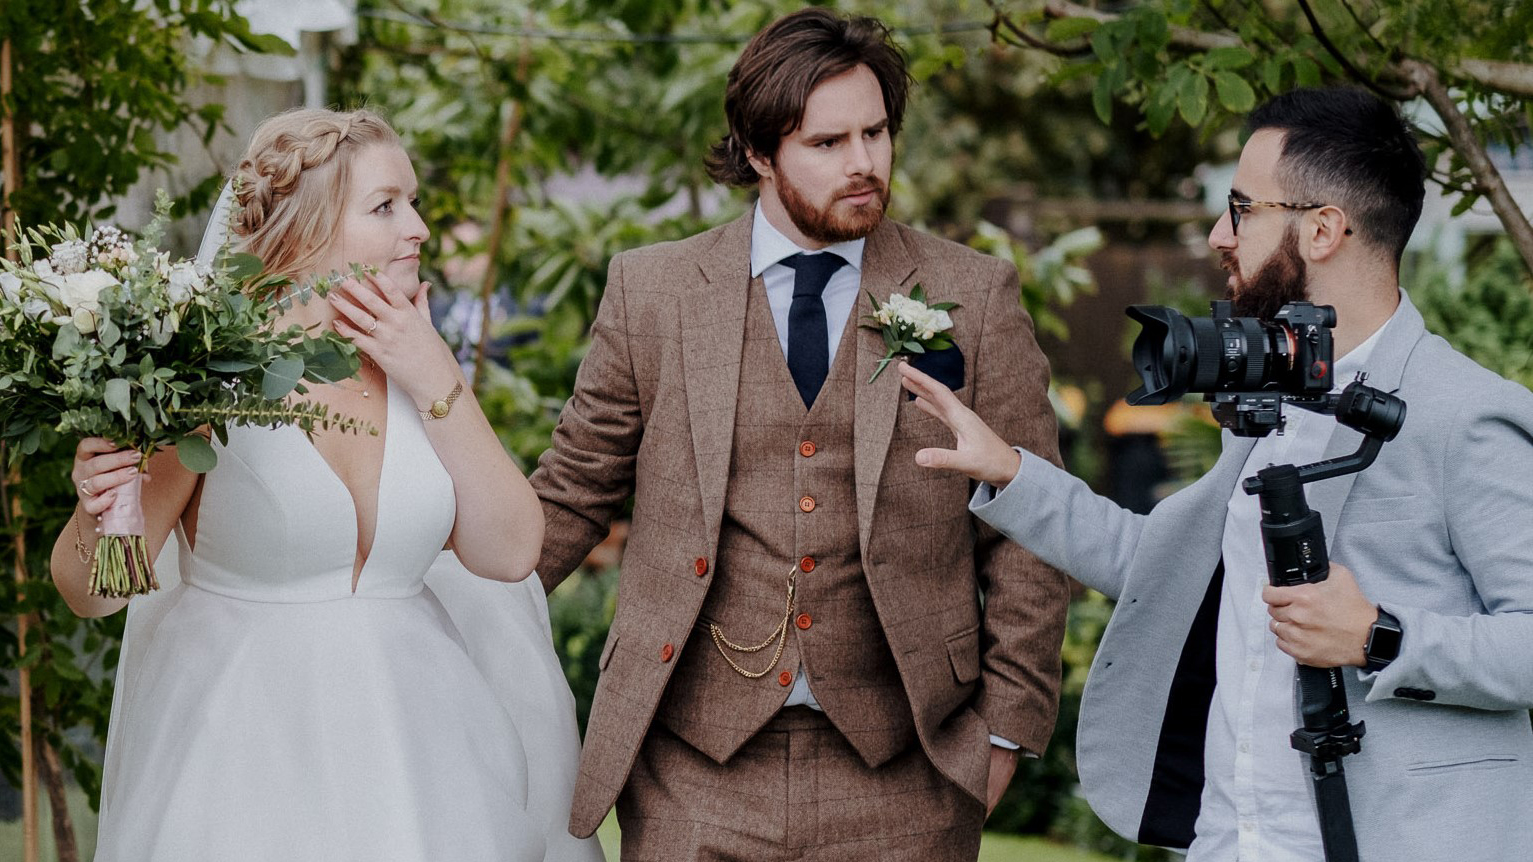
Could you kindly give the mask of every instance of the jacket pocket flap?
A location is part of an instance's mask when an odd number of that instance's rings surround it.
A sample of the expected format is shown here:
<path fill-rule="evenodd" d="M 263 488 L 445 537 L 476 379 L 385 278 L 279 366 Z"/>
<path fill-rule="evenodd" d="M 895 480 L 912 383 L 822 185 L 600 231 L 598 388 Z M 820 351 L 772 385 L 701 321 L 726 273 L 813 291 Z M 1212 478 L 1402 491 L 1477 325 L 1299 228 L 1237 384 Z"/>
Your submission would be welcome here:
<path fill-rule="evenodd" d="M 955 678 L 960 683 L 966 684 L 975 681 L 979 675 L 979 628 L 978 626 L 946 638 L 945 645 Z"/>

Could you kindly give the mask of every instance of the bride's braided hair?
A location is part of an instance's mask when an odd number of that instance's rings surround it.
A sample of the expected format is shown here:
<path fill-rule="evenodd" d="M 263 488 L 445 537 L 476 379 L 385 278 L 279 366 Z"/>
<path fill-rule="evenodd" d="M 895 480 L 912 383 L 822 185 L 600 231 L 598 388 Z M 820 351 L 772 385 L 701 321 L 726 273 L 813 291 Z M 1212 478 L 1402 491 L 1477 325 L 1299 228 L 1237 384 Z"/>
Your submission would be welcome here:
<path fill-rule="evenodd" d="M 397 134 L 380 116 L 365 110 L 342 112 L 308 109 L 281 114 L 264 121 L 254 134 L 236 172 L 238 213 L 231 228 L 241 249 L 261 257 L 267 271 L 297 277 L 308 272 L 322 258 L 339 230 L 349 179 L 351 160 L 360 149 L 373 144 L 400 144 Z"/>

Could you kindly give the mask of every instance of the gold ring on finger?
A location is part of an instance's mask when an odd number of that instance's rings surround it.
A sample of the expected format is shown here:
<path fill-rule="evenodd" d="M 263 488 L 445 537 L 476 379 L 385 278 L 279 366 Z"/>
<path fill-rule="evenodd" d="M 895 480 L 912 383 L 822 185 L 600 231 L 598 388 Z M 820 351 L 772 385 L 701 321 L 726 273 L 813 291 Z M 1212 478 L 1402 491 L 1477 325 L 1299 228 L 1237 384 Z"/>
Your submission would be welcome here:
<path fill-rule="evenodd" d="M 372 322 L 370 326 L 367 331 L 369 335 L 373 334 L 373 333 L 377 328 L 379 324 L 379 320 L 375 318 Z"/>
<path fill-rule="evenodd" d="M 78 486 L 80 491 L 87 496 L 95 496 L 96 492 L 90 487 L 90 479 L 79 481 Z"/>

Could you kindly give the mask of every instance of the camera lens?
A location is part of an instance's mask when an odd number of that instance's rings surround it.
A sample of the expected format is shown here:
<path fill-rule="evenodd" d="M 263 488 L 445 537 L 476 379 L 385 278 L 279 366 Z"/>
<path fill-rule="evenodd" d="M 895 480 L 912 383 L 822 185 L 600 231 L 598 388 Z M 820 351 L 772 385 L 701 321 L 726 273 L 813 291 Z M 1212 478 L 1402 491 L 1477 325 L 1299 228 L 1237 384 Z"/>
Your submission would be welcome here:
<path fill-rule="evenodd" d="M 1126 313 L 1143 327 L 1132 348 L 1132 362 L 1143 383 L 1126 398 L 1131 405 L 1164 404 L 1190 393 L 1275 391 L 1290 394 L 1322 394 L 1331 388 L 1329 328 L 1335 323 L 1334 310 L 1300 301 L 1284 306 L 1275 322 L 1231 315 L 1229 302 L 1215 302 L 1212 316 L 1193 319 L 1165 306 L 1129 306 Z"/>

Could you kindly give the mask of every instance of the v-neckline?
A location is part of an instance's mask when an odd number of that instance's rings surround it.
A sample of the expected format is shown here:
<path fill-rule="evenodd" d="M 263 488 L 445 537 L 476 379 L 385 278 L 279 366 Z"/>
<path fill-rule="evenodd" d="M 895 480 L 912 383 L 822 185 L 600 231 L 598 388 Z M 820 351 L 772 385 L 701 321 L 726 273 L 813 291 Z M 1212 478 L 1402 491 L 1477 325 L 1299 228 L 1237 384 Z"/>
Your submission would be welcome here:
<path fill-rule="evenodd" d="M 354 541 L 353 549 L 351 595 L 357 594 L 361 579 L 377 550 L 380 536 L 379 527 L 382 519 L 384 476 L 388 465 L 392 439 L 391 435 L 393 399 L 391 389 L 391 381 L 385 380 L 382 392 L 385 407 L 382 427 L 378 432 L 383 435 L 383 450 L 380 461 L 375 492 L 375 507 L 372 528 L 372 541 L 365 559 Z M 318 459 L 329 475 L 344 493 L 351 508 L 355 537 L 359 540 L 362 534 L 361 518 L 355 495 L 322 451 L 305 434 L 303 443 Z"/>

